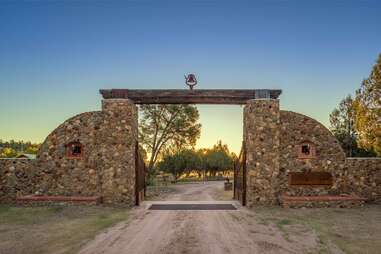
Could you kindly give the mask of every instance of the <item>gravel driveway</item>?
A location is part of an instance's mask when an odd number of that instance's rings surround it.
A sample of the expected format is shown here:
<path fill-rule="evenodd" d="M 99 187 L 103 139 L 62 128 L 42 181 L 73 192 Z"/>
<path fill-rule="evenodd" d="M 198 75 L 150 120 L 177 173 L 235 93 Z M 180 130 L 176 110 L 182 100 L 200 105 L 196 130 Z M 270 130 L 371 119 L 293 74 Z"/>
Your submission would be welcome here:
<path fill-rule="evenodd" d="M 301 226 L 294 229 L 292 235 L 286 235 L 278 225 L 263 222 L 256 216 L 255 211 L 240 207 L 236 210 L 197 211 L 191 210 L 164 211 L 148 210 L 149 203 L 133 209 L 130 221 L 120 223 L 97 236 L 96 238 L 85 245 L 79 253 L 83 254 L 112 253 L 118 254 L 127 253 L 131 254 L 186 253 L 205 253 L 209 254 L 236 253 L 318 253 L 318 239 L 313 232 Z M 171 204 L 180 201 L 208 203 L 218 202 L 214 198 L 217 192 L 223 191 L 223 182 L 208 182 L 206 183 L 176 185 L 177 192 L 170 195 L 167 199 Z"/>

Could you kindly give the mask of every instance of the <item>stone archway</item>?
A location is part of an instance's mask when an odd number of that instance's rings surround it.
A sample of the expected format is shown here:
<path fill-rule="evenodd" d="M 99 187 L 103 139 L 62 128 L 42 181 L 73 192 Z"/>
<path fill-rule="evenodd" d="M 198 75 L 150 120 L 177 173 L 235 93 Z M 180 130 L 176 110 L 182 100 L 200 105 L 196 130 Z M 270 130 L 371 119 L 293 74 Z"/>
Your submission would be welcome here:
<path fill-rule="evenodd" d="M 293 112 L 280 110 L 278 100 L 281 90 L 141 90 L 111 89 L 100 91 L 103 96 L 101 111 L 83 113 L 69 119 L 56 128 L 46 139 L 41 147 L 36 160 L 0 160 L 0 179 L 3 184 L 0 188 L 0 202 L 57 200 L 73 202 L 97 202 L 102 198 L 104 203 L 114 204 L 135 205 L 141 199 L 142 188 L 136 184 L 141 179 L 137 173 L 138 156 L 136 152 L 138 137 L 138 114 L 136 104 L 153 103 L 178 104 L 233 104 L 244 105 L 243 139 L 246 153 L 245 167 L 246 203 L 249 207 L 258 204 L 277 204 L 283 200 L 300 202 L 309 201 L 312 195 L 325 205 L 327 200 L 319 200 L 323 195 L 333 198 L 341 206 L 343 201 L 341 194 L 356 194 L 369 200 L 376 201 L 381 199 L 381 190 L 378 185 L 381 159 L 346 158 L 337 140 L 326 127 L 312 118 Z M 363 202 L 364 199 L 347 197 L 347 202 Z"/>
<path fill-rule="evenodd" d="M 274 183 L 271 179 L 278 173 L 279 169 L 279 134 L 279 124 L 280 118 L 278 98 L 282 90 L 270 90 L 266 89 L 248 90 L 142 90 L 112 89 L 110 90 L 99 90 L 104 99 L 103 102 L 107 104 L 115 100 L 124 100 L 129 103 L 134 104 L 231 104 L 245 105 L 244 111 L 243 136 L 247 158 L 245 162 L 244 189 L 242 194 L 241 203 L 250 205 L 257 204 L 275 204 L 277 199 Z M 135 185 L 140 181 L 135 177 Z M 138 132 L 136 128 L 132 133 Z"/>

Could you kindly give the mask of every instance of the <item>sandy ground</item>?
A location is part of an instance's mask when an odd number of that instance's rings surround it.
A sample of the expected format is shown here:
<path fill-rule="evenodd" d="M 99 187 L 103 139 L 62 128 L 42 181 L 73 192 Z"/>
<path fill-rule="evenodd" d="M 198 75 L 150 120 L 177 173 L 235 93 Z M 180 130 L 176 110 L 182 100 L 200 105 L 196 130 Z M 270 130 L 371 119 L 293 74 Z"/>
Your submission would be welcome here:
<path fill-rule="evenodd" d="M 206 253 L 210 254 L 221 253 L 319 253 L 319 245 L 317 236 L 311 231 L 302 226 L 294 227 L 292 235 L 285 235 L 279 226 L 262 222 L 256 216 L 255 212 L 242 207 L 235 211 L 159 211 L 147 210 L 147 204 L 133 209 L 131 219 L 127 222 L 122 222 L 100 234 L 81 249 L 80 254 L 113 253 L 118 254 L 127 253 L 131 254 L 166 253 Z M 169 195 L 165 200 L 172 201 L 208 201 L 212 204 L 219 197 L 218 193 L 223 191 L 223 182 L 207 182 L 209 183 L 185 184 L 176 186 L 177 192 Z M 333 248 L 334 252 L 341 253 Z"/>

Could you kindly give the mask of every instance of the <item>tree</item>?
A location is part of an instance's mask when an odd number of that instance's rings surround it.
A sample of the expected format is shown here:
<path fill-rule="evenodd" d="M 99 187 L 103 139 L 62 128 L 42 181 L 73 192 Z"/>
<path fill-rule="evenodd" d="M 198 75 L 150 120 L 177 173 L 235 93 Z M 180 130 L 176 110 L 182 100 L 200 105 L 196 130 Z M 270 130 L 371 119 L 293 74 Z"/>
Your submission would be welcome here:
<path fill-rule="evenodd" d="M 13 158 L 17 156 L 18 154 L 16 150 L 12 148 L 8 147 L 1 149 L 0 157 L 3 158 Z"/>
<path fill-rule="evenodd" d="M 357 147 L 355 126 L 354 126 L 356 114 L 352 97 L 349 95 L 343 99 L 340 103 L 338 107 L 334 109 L 330 115 L 330 128 L 335 137 L 338 139 L 347 156 L 352 157 L 354 153 L 354 149 Z"/>
<path fill-rule="evenodd" d="M 197 152 L 192 149 L 182 149 L 184 150 L 179 150 L 174 153 L 167 152 L 163 156 L 162 160 L 158 164 L 158 169 L 162 171 L 171 173 L 174 177 L 176 181 L 183 174 L 197 168 L 200 164 L 200 158 L 197 153 Z"/>
<path fill-rule="evenodd" d="M 368 150 L 374 150 L 378 156 L 381 156 L 381 54 L 380 54 L 368 78 L 363 81 L 360 89 L 356 91 L 355 105 L 356 114 L 355 125 L 358 135 L 359 146 Z"/>
<path fill-rule="evenodd" d="M 203 148 L 196 151 L 193 149 L 183 149 L 179 150 L 171 151 L 167 149 L 164 153 L 157 165 L 158 170 L 171 173 L 176 180 L 184 174 L 189 174 L 196 171 L 200 179 L 207 172 L 211 175 L 215 176 L 219 172 L 223 173 L 228 170 L 233 170 L 233 158 L 234 154 L 230 153 L 228 147 L 220 141 L 210 149 Z"/>
<path fill-rule="evenodd" d="M 34 144 L 29 141 L 23 142 L 25 141 L 17 141 L 11 140 L 6 142 L 2 140 L 0 140 L 0 148 L 2 147 L 7 148 L 11 148 L 17 152 L 20 153 L 24 153 L 37 154 L 40 144 Z"/>
<path fill-rule="evenodd" d="M 183 148 L 193 147 L 200 135 L 201 124 L 197 123 L 199 119 L 199 114 L 197 108 L 192 105 L 143 105 L 140 107 L 141 111 L 139 138 L 140 142 L 149 155 L 147 170 L 151 171 L 159 156 L 162 150 L 165 149 L 179 150 Z"/>
<path fill-rule="evenodd" d="M 39 149 L 39 146 L 37 145 L 30 144 L 32 145 L 28 146 L 25 150 L 25 153 L 30 154 L 37 154 Z"/>
<path fill-rule="evenodd" d="M 233 160 L 231 156 L 227 145 L 226 144 L 222 144 L 222 141 L 218 141 L 216 145 L 214 145 L 212 149 L 208 150 L 205 154 L 206 160 L 206 167 L 209 172 L 209 174 L 213 175 L 217 175 L 215 174 L 220 171 L 225 172 L 223 171 L 231 170 L 233 167 Z"/>

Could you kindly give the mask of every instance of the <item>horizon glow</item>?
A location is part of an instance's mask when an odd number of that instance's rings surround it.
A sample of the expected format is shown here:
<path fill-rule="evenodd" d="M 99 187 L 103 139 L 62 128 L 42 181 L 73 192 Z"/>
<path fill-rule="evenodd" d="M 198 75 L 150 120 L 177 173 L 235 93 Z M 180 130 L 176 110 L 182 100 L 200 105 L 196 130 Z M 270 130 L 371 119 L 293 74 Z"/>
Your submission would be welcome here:
<path fill-rule="evenodd" d="M 281 109 L 295 111 L 309 116 L 329 127 L 329 114 L 346 95 L 355 93 L 364 78 L 368 76 L 381 50 L 380 17 L 381 1 L 286 1 L 159 1 L 148 0 L 144 1 L 81 2 L 33 1 L 1 1 L 0 7 L 0 139 L 42 142 L 46 136 L 68 118 L 83 112 L 100 110 L 101 98 L 97 90 L 104 88 L 175 89 L 186 88 L 183 74 L 196 73 L 199 83 L 195 89 L 254 89 L 258 88 L 283 89 L 280 98 Z M 219 139 L 228 145 L 231 151 L 239 152 L 242 140 L 242 108 L 226 105 L 212 106 L 199 104 L 200 120 L 203 127 L 197 147 L 212 147 Z"/>

